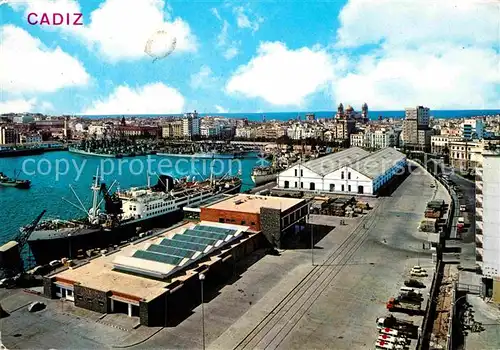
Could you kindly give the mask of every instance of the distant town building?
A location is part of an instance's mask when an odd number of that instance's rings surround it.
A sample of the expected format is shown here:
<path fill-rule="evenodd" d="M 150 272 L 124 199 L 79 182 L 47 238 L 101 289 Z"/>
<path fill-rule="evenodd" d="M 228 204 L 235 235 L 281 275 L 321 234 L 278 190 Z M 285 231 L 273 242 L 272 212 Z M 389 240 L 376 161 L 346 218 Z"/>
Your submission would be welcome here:
<path fill-rule="evenodd" d="M 42 137 L 40 134 L 36 133 L 30 133 L 28 134 L 21 134 L 20 137 L 20 142 L 21 144 L 28 143 L 26 144 L 33 143 L 41 143 L 42 141 Z"/>
<path fill-rule="evenodd" d="M 20 116 L 14 116 L 13 118 L 13 122 L 16 123 L 21 124 L 25 124 L 30 123 L 34 121 L 34 117 L 31 115 L 22 115 Z"/>
<path fill-rule="evenodd" d="M 182 120 L 175 120 L 165 123 L 162 127 L 162 137 L 165 138 L 173 138 L 178 139 L 183 137 L 184 136 L 183 129 L 183 124 L 184 124 Z"/>
<path fill-rule="evenodd" d="M 481 153 L 483 152 L 485 144 L 483 141 L 475 141 L 462 140 L 458 141 L 451 141 L 448 143 L 449 155 L 449 162 L 451 166 L 458 169 L 469 170 L 476 167 L 478 163 L 481 159 Z"/>
<path fill-rule="evenodd" d="M 405 108 L 405 118 L 401 135 L 401 140 L 404 145 L 415 148 L 424 149 L 430 148 L 430 138 L 434 132 L 429 127 L 430 115 L 429 108 L 421 106 L 418 106 L 414 108 Z"/>
<path fill-rule="evenodd" d="M 484 127 L 483 120 L 479 119 L 466 119 L 461 125 L 461 133 L 463 138 L 468 139 L 482 139 L 484 136 Z"/>
<path fill-rule="evenodd" d="M 392 129 L 386 128 L 382 128 L 375 130 L 369 130 L 369 129 L 364 132 L 357 133 L 355 134 L 351 134 L 350 141 L 351 147 L 361 147 L 374 149 L 378 149 L 390 147 L 394 147 L 396 145 L 395 138 L 395 133 Z"/>
<path fill-rule="evenodd" d="M 194 113 L 186 113 L 183 119 L 182 118 L 183 126 L 183 136 L 187 138 L 191 138 L 191 137 L 200 135 L 200 120 L 196 111 L 192 112 Z"/>
<path fill-rule="evenodd" d="M 19 142 L 19 136 L 18 131 L 14 128 L 6 126 L 0 126 L 0 144 L 15 144 Z"/>

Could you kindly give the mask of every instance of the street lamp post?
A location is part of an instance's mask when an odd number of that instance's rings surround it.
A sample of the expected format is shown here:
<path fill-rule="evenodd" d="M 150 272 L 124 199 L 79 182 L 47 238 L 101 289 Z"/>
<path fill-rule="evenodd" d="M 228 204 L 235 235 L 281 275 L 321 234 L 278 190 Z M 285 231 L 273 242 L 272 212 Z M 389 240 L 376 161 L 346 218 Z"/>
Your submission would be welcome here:
<path fill-rule="evenodd" d="M 71 234 L 72 233 L 68 234 L 68 241 L 69 251 L 69 255 L 68 257 L 71 261 L 71 255 L 72 257 L 71 250 Z"/>
<path fill-rule="evenodd" d="M 201 274 L 200 272 L 199 277 L 201 288 L 201 297 L 202 317 L 202 349 L 205 350 L 205 333 L 204 314 L 204 284 L 205 276 L 202 272 Z"/>

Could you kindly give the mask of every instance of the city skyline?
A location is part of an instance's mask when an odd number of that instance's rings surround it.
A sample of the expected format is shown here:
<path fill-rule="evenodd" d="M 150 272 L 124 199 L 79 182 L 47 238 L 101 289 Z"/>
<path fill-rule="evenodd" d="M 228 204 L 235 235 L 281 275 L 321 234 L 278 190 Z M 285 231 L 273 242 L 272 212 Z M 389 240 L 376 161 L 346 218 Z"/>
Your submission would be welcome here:
<path fill-rule="evenodd" d="M 498 68 L 497 4 L 490 2 L 438 2 L 428 1 L 426 5 L 386 1 L 375 6 L 366 1 L 287 3 L 282 5 L 265 2 L 248 4 L 212 1 L 191 3 L 150 0 L 138 3 L 110 0 L 91 5 L 74 1 L 37 1 L 36 6 L 25 1 L 9 1 L 0 8 L 2 18 L 0 62 L 11 69 L 1 74 L 2 96 L 0 100 L 0 112 L 38 112 L 52 114 L 174 114 L 196 109 L 201 113 L 266 113 L 302 110 L 335 110 L 339 102 L 350 104 L 357 110 L 366 101 L 372 110 L 400 110 L 405 107 L 425 104 L 434 109 L 497 109 L 500 93 Z M 163 28 L 176 37 L 175 49 L 169 57 L 155 61 L 143 51 L 148 37 Z M 27 18 L 29 13 L 83 13 L 83 26 L 42 26 L 29 24 Z M 389 24 L 380 21 L 389 14 L 391 19 Z M 443 34 L 436 39 L 435 31 Z"/>

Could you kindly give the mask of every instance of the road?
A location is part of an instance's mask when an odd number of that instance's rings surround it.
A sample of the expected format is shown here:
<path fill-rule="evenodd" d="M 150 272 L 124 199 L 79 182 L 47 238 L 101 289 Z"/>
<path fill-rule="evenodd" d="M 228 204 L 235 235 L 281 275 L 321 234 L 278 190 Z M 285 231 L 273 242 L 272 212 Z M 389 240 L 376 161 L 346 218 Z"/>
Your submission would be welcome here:
<path fill-rule="evenodd" d="M 430 175 L 421 170 L 413 173 L 390 197 L 380 198 L 378 206 L 345 240 L 334 246 L 326 246 L 321 240 L 317 246 L 324 248 L 315 252 L 315 267 L 281 298 L 276 298 L 275 303 L 258 303 L 227 331 L 210 345 L 210 349 L 314 349 L 325 348 L 344 349 L 372 349 L 377 335 L 374 319 L 386 314 L 385 302 L 398 291 L 412 266 L 418 264 L 432 271 L 431 251 L 422 250 L 422 243 L 427 241 L 417 228 L 425 210 L 426 202 L 433 199 L 450 199 L 442 186 L 430 187 L 435 181 Z M 416 323 L 421 322 L 422 317 L 412 317 Z M 430 286 L 430 278 L 423 282 Z"/>

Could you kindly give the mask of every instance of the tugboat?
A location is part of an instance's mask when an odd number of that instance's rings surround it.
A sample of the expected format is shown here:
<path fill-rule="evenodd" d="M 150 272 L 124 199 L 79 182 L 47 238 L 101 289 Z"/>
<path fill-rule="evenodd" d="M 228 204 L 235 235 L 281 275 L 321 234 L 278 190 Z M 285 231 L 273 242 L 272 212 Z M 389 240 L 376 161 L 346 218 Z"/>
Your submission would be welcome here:
<path fill-rule="evenodd" d="M 13 187 L 21 189 L 29 189 L 31 185 L 31 181 L 29 180 L 18 180 L 17 177 L 14 179 L 10 178 L 7 176 L 2 172 L 0 172 L 0 186 L 9 187 Z"/>

